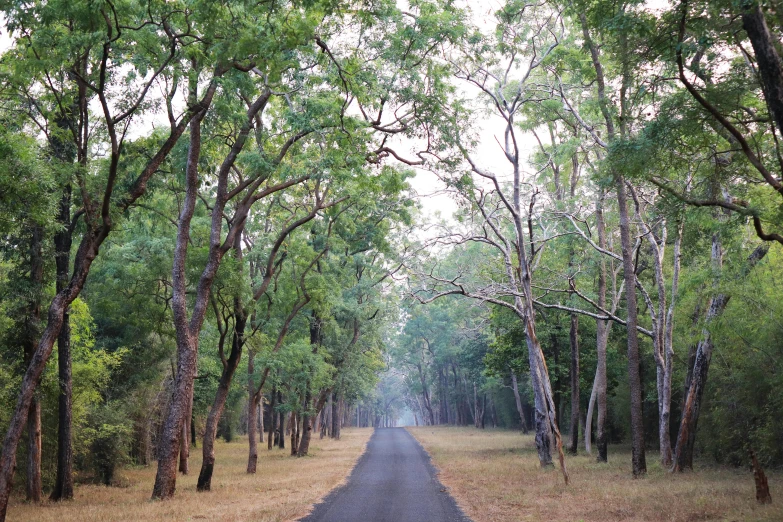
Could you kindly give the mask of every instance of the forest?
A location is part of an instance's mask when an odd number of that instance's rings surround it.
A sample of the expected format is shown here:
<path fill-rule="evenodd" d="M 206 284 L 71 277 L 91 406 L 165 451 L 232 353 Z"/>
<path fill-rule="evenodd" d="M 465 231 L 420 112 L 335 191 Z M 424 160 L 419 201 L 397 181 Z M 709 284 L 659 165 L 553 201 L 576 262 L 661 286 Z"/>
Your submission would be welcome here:
<path fill-rule="evenodd" d="M 163 501 L 181 494 L 176 482 L 192 474 L 204 495 L 228 464 L 216 446 L 243 443 L 241 472 L 264 477 L 264 455 L 276 447 L 298 466 L 322 438 L 340 440 L 341 429 L 448 425 L 529 433 L 538 464 L 566 486 L 580 477 L 568 464 L 584 453 L 600 464 L 622 459 L 623 480 L 644 480 L 650 467 L 676 477 L 706 468 L 744 469 L 760 503 L 769 503 L 783 457 L 783 281 L 783 133 L 783 5 L 774 0 L 274 0 L 5 0 L 0 5 L 0 295 L 0 522 L 14 505 L 47 505 L 79 497 L 82 484 L 120 485 L 124 470 L 147 466 L 155 472 L 144 497 Z"/>

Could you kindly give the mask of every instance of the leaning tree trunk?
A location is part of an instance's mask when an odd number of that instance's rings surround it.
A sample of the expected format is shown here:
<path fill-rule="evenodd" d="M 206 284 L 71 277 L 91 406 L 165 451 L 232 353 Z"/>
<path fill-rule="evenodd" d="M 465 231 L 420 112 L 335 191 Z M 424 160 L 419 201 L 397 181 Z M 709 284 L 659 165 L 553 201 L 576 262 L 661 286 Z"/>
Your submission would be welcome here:
<path fill-rule="evenodd" d="M 690 374 L 690 381 L 687 394 L 685 398 L 677 438 L 674 461 L 672 471 L 683 471 L 687 469 L 692 469 L 696 431 L 699 414 L 713 348 L 713 342 L 709 327 L 724 311 L 728 303 L 730 296 L 723 294 L 716 294 L 710 299 L 705 320 L 706 325 L 702 333 L 702 337 L 697 346 L 693 368 Z M 769 249 L 769 245 L 765 243 L 756 248 L 750 255 L 745 263 L 744 272 L 746 273 L 765 257 Z M 722 247 L 719 235 L 714 233 L 711 255 L 714 269 L 718 272 L 722 264 Z"/>
<path fill-rule="evenodd" d="M 232 380 L 241 358 L 244 328 L 246 320 L 240 307 L 236 316 L 234 332 L 232 336 L 232 349 L 229 357 L 225 362 L 214 401 L 207 418 L 202 446 L 202 453 L 203 457 L 197 485 L 197 491 L 209 491 L 211 487 L 211 479 L 214 471 L 215 457 L 214 446 L 218 427 L 229 393 Z M 259 410 L 252 397 L 249 401 L 248 412 L 248 439 L 255 442 L 255 428 L 256 424 L 255 413 Z M 252 363 L 248 362 L 248 371 L 250 375 L 250 387 L 252 391 Z M 237 298 L 235 305 L 241 304 Z"/>

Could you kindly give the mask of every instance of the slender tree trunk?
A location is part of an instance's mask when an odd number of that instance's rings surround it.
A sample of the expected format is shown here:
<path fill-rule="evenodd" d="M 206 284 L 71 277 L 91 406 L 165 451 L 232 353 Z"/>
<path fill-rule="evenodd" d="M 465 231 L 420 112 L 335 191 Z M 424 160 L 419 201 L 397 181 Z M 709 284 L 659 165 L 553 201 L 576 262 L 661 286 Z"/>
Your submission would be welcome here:
<path fill-rule="evenodd" d="M 198 167 L 201 145 L 201 121 L 206 113 L 202 113 L 190 122 L 190 139 L 186 170 L 186 194 L 178 225 L 178 231 L 172 270 L 172 305 L 177 343 L 177 368 L 173 392 L 165 419 L 158 449 L 158 467 L 152 495 L 153 499 L 165 499 L 173 496 L 176 488 L 177 462 L 184 425 L 192 403 L 193 386 L 197 367 L 198 339 L 200 320 L 194 315 L 195 321 L 192 325 L 188 318 L 188 307 L 187 303 L 185 261 L 190 238 L 190 224 L 194 212 L 199 184 Z M 193 93 L 190 102 L 196 97 Z M 209 297 L 201 295 L 202 299 Z"/>
<path fill-rule="evenodd" d="M 285 449 L 286 428 L 287 428 L 286 424 L 288 416 L 286 412 L 281 410 L 279 414 L 279 435 L 277 445 L 281 449 Z M 282 397 L 282 393 L 278 390 L 278 401 L 282 406 L 283 402 Z"/>
<path fill-rule="evenodd" d="M 644 433 L 642 406 L 641 363 L 639 351 L 639 344 L 637 327 L 638 323 L 638 317 L 636 293 L 636 277 L 634 263 L 625 181 L 623 175 L 615 174 L 616 181 L 620 227 L 623 267 L 625 283 L 627 314 L 628 366 L 631 412 L 632 466 L 633 476 L 638 477 L 646 474 L 646 467 Z"/>
<path fill-rule="evenodd" d="M 596 400 L 597 374 L 596 374 L 591 390 L 591 394 L 588 403 L 587 413 L 585 418 L 584 431 L 585 450 L 588 455 L 592 454 L 592 421 L 594 413 L 594 408 Z"/>
<path fill-rule="evenodd" d="M 609 332 L 611 325 L 608 321 L 596 320 L 596 340 L 597 362 L 594 388 L 597 408 L 596 431 L 597 462 L 607 462 L 608 456 L 608 436 L 606 424 L 607 420 L 607 348 Z M 596 216 L 599 245 L 602 249 L 607 249 L 606 228 L 603 213 L 604 193 L 601 191 L 596 207 Z M 606 297 L 607 291 L 607 268 L 605 259 L 602 257 L 599 263 L 598 294 L 598 305 L 605 310 L 607 301 Z M 592 422 L 592 417 L 588 415 L 588 423 Z M 590 430 L 586 430 L 586 435 Z"/>
<path fill-rule="evenodd" d="M 38 225 L 31 225 L 30 230 L 29 269 L 29 291 L 30 297 L 25 309 L 25 315 L 23 328 L 24 360 L 28 367 L 32 360 L 39 341 L 41 322 L 41 302 L 43 287 L 43 228 Z M 41 460 L 42 452 L 41 427 L 41 410 L 40 401 L 37 395 L 33 395 L 31 400 L 27 417 L 27 466 L 26 497 L 29 502 L 40 502 L 42 498 Z"/>
<path fill-rule="evenodd" d="M 240 361 L 244 341 L 243 337 L 246 320 L 244 312 L 240 307 L 235 314 L 235 322 L 231 352 L 223 367 L 215 397 L 207 418 L 202 445 L 202 464 L 197 485 L 197 491 L 209 491 L 211 487 L 211 479 L 214 471 L 215 457 L 214 447 L 218 426 L 226 404 L 232 380 Z M 258 406 L 253 399 L 253 383 L 252 378 L 253 370 L 252 361 L 248 365 L 250 397 L 248 403 L 248 441 L 255 441 L 255 432 L 256 423 L 255 414 L 258 410 Z M 237 299 L 234 307 L 242 303 Z"/>
<path fill-rule="evenodd" d="M 511 374 L 512 388 L 514 395 L 516 406 L 520 419 L 521 427 L 523 434 L 527 434 L 528 432 L 527 422 L 526 422 L 518 387 L 518 383 L 516 374 L 512 370 Z"/>
<path fill-rule="evenodd" d="M 276 411 L 277 399 L 277 391 L 274 385 L 271 393 L 270 412 L 270 419 L 268 436 L 267 445 L 267 449 L 271 450 L 273 446 L 276 443 L 275 436 L 277 428 L 277 420 L 278 416 Z"/>
<path fill-rule="evenodd" d="M 263 395 L 260 395 L 258 403 L 258 424 L 259 442 L 264 444 L 264 436 L 265 432 L 264 423 L 264 415 L 263 406 L 264 400 Z"/>
<path fill-rule="evenodd" d="M 260 394 L 256 393 L 256 389 L 254 381 L 254 352 L 251 350 L 248 355 L 248 367 L 247 371 L 248 377 L 247 383 L 248 397 L 248 442 L 249 446 L 248 461 L 246 471 L 249 475 L 256 473 L 258 454 L 258 440 L 255 434 L 256 426 L 255 417 L 256 413 L 261 405 L 260 415 L 263 423 L 263 403 L 260 399 Z"/>
<path fill-rule="evenodd" d="M 579 367 L 578 325 L 578 316 L 575 314 L 571 314 L 570 327 L 570 339 L 571 357 L 570 364 L 571 396 L 571 440 L 569 449 L 569 453 L 576 455 L 578 448 L 579 425 L 581 416 L 580 411 Z"/>
<path fill-rule="evenodd" d="M 190 435 L 193 410 L 193 396 L 194 390 L 191 388 L 186 412 L 185 412 L 183 421 L 182 434 L 180 441 L 179 466 L 179 470 L 183 475 L 187 475 L 189 472 Z"/>

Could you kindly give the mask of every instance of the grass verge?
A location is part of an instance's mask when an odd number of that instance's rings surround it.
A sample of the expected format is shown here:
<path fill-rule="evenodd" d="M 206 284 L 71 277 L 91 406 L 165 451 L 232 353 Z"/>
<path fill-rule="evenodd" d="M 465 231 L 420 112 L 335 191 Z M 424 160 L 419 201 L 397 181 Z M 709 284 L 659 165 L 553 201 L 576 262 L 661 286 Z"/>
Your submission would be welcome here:
<path fill-rule="evenodd" d="M 245 473 L 247 458 L 247 440 L 243 437 L 231 443 L 217 442 L 216 447 L 216 466 L 210 493 L 196 492 L 196 482 L 201 463 L 201 447 L 191 451 L 190 475 L 178 477 L 176 498 L 166 501 L 151 501 L 150 497 L 156 470 L 155 466 L 122 470 L 120 481 L 128 487 L 109 487 L 85 484 L 77 485 L 74 501 L 58 503 L 48 502 L 39 505 L 26 503 L 20 498 L 13 498 L 9 506 L 7 520 L 13 521 L 60 522 L 107 521 L 129 522 L 186 521 L 190 520 L 275 522 L 295 519 L 306 514 L 312 505 L 345 480 L 364 449 L 373 429 L 343 428 L 340 441 L 314 438 L 310 447 L 310 456 L 298 459 L 290 456 L 290 449 L 267 451 L 265 444 L 259 452 L 258 473 L 252 476 Z"/>
<path fill-rule="evenodd" d="M 539 469 L 532 435 L 523 437 L 519 432 L 450 427 L 417 427 L 408 429 L 430 454 L 443 484 L 447 487 L 465 513 L 476 522 L 549 521 L 682 521 L 691 522 L 713 520 L 742 521 L 783 521 L 783 475 L 767 472 L 774 504 L 762 507 L 756 503 L 753 476 L 749 470 L 698 466 L 696 472 L 672 475 L 656 462 L 657 452 L 648 451 L 648 474 L 646 478 L 632 479 L 629 448 L 609 446 L 609 464 L 597 464 L 593 455 L 566 456 L 572 485 L 565 486 L 559 469 Z"/>

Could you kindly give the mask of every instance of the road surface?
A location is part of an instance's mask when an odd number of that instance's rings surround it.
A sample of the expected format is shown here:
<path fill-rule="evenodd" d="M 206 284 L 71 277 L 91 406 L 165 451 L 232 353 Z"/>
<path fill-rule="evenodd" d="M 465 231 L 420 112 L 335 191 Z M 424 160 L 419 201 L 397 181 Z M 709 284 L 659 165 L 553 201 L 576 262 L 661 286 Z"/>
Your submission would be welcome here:
<path fill-rule="evenodd" d="M 375 430 L 364 454 L 360 459 L 349 478 L 348 483 L 329 494 L 302 522 L 469 522 L 438 480 L 428 455 L 412 436 L 403 428 L 381 428 Z"/>

